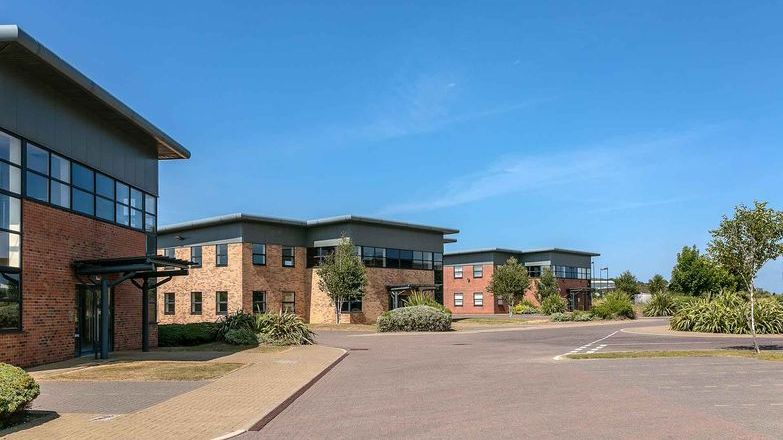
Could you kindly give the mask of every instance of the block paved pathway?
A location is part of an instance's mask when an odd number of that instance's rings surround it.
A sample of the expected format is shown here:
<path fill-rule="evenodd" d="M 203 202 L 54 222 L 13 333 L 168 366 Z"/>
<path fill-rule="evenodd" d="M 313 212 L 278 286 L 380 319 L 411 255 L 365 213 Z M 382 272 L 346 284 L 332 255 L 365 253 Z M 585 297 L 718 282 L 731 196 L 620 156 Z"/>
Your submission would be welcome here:
<path fill-rule="evenodd" d="M 38 439 L 142 439 L 213 439 L 245 431 L 338 359 L 345 351 L 341 349 L 316 345 L 312 346 L 295 347 L 279 353 L 265 353 L 241 352 L 222 357 L 210 362 L 235 362 L 248 364 L 238 370 L 191 391 L 138 411 L 119 415 L 74 413 L 60 414 L 58 418 L 42 424 L 10 434 L 7 438 L 13 440 Z"/>

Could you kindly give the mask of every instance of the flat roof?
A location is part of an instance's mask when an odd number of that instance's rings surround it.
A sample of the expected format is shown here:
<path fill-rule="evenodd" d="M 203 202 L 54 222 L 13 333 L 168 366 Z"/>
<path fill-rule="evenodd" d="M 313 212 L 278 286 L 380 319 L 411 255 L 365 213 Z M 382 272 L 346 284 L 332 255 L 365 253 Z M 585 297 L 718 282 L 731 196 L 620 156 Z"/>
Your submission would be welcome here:
<path fill-rule="evenodd" d="M 186 159 L 191 156 L 190 152 L 182 145 L 98 85 L 21 29 L 18 25 L 0 25 L 0 52 L 4 51 L 10 44 L 16 44 L 22 47 L 36 59 L 56 72 L 79 89 L 108 107 L 130 124 L 153 138 L 157 142 L 158 160 L 175 159 Z M 32 64 L 27 62 L 28 67 L 37 67 L 38 63 Z"/>
<path fill-rule="evenodd" d="M 553 248 L 530 249 L 526 250 L 519 250 L 504 248 L 484 248 L 446 252 L 445 251 L 444 256 L 461 255 L 496 252 L 502 253 L 521 254 L 526 254 L 548 252 L 554 252 L 578 255 L 591 256 L 600 256 L 600 254 L 592 252 L 553 247 Z"/>
<path fill-rule="evenodd" d="M 359 223 L 423 231 L 437 232 L 444 234 L 455 234 L 460 231 L 456 229 L 411 223 L 351 215 L 347 215 L 306 220 L 299 220 L 253 215 L 241 213 L 224 215 L 163 226 L 158 228 L 158 234 L 165 234 L 206 227 L 239 222 L 264 223 L 269 223 L 305 227 L 314 227 L 334 224 L 349 223 Z"/>

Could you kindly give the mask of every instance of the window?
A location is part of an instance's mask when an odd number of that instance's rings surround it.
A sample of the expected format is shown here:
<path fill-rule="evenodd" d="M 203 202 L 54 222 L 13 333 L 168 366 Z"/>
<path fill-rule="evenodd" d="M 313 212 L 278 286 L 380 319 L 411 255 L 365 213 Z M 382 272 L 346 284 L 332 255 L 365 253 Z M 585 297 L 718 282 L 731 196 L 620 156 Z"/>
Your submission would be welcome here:
<path fill-rule="evenodd" d="M 18 165 L 21 164 L 21 140 L 0 131 L 0 159 L 7 162 Z"/>
<path fill-rule="evenodd" d="M 463 278 L 463 266 L 454 266 L 454 278 L 457 279 Z"/>
<path fill-rule="evenodd" d="M 386 249 L 386 267 L 391 268 L 398 268 L 400 264 L 400 251 L 397 249 Z"/>
<path fill-rule="evenodd" d="M 483 276 L 483 265 L 473 265 L 473 278 L 482 278 Z"/>
<path fill-rule="evenodd" d="M 364 246 L 366 247 L 362 247 L 362 259 L 364 264 L 369 267 L 386 267 L 386 248 L 370 247 Z"/>
<path fill-rule="evenodd" d="M 157 213 L 156 198 L 149 194 L 144 194 L 145 226 L 145 231 L 152 232 L 156 230 L 156 217 Z"/>
<path fill-rule="evenodd" d="M 363 306 L 362 302 L 362 298 L 349 301 L 343 301 L 341 304 L 341 312 L 345 313 L 352 312 L 361 312 Z"/>
<path fill-rule="evenodd" d="M 399 252 L 400 264 L 400 268 L 406 269 L 413 268 L 413 251 L 407 250 L 400 250 Z"/>
<path fill-rule="evenodd" d="M 266 291 L 254 291 L 252 294 L 252 310 L 254 314 L 266 313 L 267 309 L 266 300 Z"/>
<path fill-rule="evenodd" d="M 175 293 L 164 293 L 164 314 L 171 315 L 175 314 Z"/>
<path fill-rule="evenodd" d="M 201 292 L 191 292 L 191 312 L 190 310 L 191 315 L 201 315 L 203 308 L 203 300 Z"/>
<path fill-rule="evenodd" d="M 217 291 L 216 294 L 216 315 L 228 315 L 228 292 L 224 291 Z"/>
<path fill-rule="evenodd" d="M 176 258 L 175 255 L 175 249 L 173 248 L 164 248 L 163 251 L 163 256 L 170 258 Z"/>
<path fill-rule="evenodd" d="M 528 266 L 527 268 L 529 277 L 538 278 L 541 276 L 541 266 Z"/>
<path fill-rule="evenodd" d="M 191 256 L 190 260 L 192 264 L 191 267 L 194 268 L 200 268 L 202 265 L 202 246 L 191 246 Z"/>
<path fill-rule="evenodd" d="M 120 182 L 116 182 L 116 222 L 120 224 L 128 226 L 130 223 L 130 209 L 129 205 L 130 201 L 130 187 Z"/>
<path fill-rule="evenodd" d="M 227 244 L 215 244 L 216 256 L 216 266 L 220 267 L 228 265 L 228 249 Z"/>
<path fill-rule="evenodd" d="M 454 306 L 457 307 L 462 307 L 463 305 L 463 294 L 461 293 L 455 293 L 454 296 Z"/>
<path fill-rule="evenodd" d="M 282 267 L 295 267 L 295 247 L 283 246 L 282 249 Z"/>
<path fill-rule="evenodd" d="M 483 307 L 483 293 L 478 292 L 473 294 L 473 303 L 474 307 Z"/>
<path fill-rule="evenodd" d="M 258 244 L 254 243 L 252 246 L 252 263 L 255 265 L 266 265 L 266 248 L 265 244 Z"/>
<path fill-rule="evenodd" d="M 5 330 L 20 330 L 22 325 L 21 314 L 21 297 L 19 273 L 9 273 L 5 272 L 0 274 L 0 329 Z M 3 144 L 0 141 L 0 150 Z"/>
<path fill-rule="evenodd" d="M 443 268 L 443 254 L 441 253 L 433 253 L 433 268 L 436 270 L 442 270 Z"/>
<path fill-rule="evenodd" d="M 425 251 L 413 251 L 413 269 L 432 269 L 433 265 L 433 253 Z"/>
<path fill-rule="evenodd" d="M 295 292 L 283 292 L 283 298 L 282 305 L 281 309 L 283 313 L 295 313 Z"/>
<path fill-rule="evenodd" d="M 98 172 L 96 175 L 96 197 L 95 201 L 96 205 L 96 216 L 99 218 L 110 221 L 115 221 L 115 209 L 114 205 L 115 195 L 115 180 Z"/>

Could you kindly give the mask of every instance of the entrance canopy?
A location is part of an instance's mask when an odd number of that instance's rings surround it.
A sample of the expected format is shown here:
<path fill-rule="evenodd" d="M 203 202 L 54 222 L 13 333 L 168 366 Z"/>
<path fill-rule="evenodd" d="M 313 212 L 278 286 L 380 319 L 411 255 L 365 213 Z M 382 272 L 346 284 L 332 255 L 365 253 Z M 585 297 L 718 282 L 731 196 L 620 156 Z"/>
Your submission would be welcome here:
<path fill-rule="evenodd" d="M 125 281 L 129 280 L 142 291 L 142 351 L 149 351 L 149 290 L 156 288 L 169 281 L 175 276 L 186 276 L 191 262 L 169 257 L 154 255 L 114 258 L 75 261 L 72 265 L 78 278 L 88 284 L 100 286 L 101 290 L 100 302 L 101 306 L 100 331 L 100 358 L 108 359 L 109 343 L 109 295 L 110 289 Z"/>

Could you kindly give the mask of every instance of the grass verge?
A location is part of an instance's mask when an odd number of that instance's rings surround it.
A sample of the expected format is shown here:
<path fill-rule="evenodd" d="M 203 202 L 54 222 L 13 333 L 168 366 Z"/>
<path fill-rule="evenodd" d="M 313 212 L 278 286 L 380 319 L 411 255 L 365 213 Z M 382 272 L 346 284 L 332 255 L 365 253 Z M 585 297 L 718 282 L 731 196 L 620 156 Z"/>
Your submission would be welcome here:
<path fill-rule="evenodd" d="M 628 359 L 651 358 L 700 357 L 736 357 L 775 361 L 783 361 L 783 351 L 763 351 L 759 354 L 755 354 L 752 350 L 682 350 L 680 351 L 647 351 L 625 352 L 615 352 L 571 354 L 564 357 L 571 359 Z"/>
<path fill-rule="evenodd" d="M 119 362 L 84 368 L 47 377 L 47 380 L 76 381 L 194 381 L 215 379 L 236 370 L 244 365 L 240 363 L 227 363 L 191 361 L 133 361 L 131 362 Z"/>
<path fill-rule="evenodd" d="M 272 353 L 282 351 L 289 347 L 266 345 L 240 346 L 228 344 L 221 342 L 213 342 L 194 346 L 160 347 L 154 350 L 161 352 L 226 352 L 230 353 L 243 351 L 247 351 L 255 353 Z"/>

